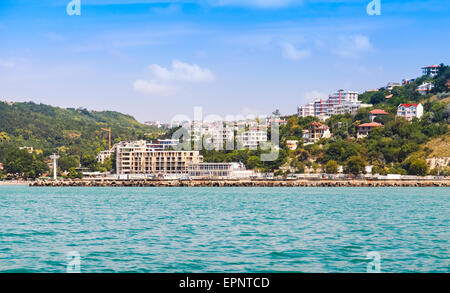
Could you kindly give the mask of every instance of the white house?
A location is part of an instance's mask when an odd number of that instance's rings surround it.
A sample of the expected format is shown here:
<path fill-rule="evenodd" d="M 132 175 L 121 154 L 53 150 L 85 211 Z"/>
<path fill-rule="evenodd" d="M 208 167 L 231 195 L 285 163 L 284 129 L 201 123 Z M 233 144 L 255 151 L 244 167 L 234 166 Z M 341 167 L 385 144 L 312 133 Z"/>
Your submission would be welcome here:
<path fill-rule="evenodd" d="M 418 87 L 416 91 L 417 91 L 422 94 L 424 95 L 425 94 L 431 91 L 434 87 L 434 85 L 430 82 L 426 83 L 424 83 L 419 86 Z"/>
<path fill-rule="evenodd" d="M 422 104 L 418 103 L 420 104 L 399 104 L 397 112 L 397 116 L 403 117 L 409 121 L 410 121 L 415 117 L 420 119 L 423 115 L 423 108 Z"/>

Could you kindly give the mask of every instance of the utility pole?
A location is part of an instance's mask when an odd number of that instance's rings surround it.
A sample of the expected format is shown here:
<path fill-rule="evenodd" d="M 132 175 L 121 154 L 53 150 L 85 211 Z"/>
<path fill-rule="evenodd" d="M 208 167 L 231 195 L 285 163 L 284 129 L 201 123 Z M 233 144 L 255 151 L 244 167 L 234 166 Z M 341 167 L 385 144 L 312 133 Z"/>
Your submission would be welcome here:
<path fill-rule="evenodd" d="M 53 179 L 56 180 L 57 178 L 57 159 L 61 158 L 60 157 L 59 155 L 55 154 L 54 154 L 49 157 L 52 159 L 53 159 Z"/>

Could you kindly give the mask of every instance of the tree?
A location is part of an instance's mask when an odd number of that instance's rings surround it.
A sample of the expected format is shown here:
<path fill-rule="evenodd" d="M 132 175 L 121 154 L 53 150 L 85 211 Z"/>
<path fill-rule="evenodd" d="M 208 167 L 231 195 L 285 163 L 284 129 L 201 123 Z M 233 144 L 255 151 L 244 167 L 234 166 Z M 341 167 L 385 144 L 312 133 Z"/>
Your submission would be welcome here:
<path fill-rule="evenodd" d="M 247 168 L 250 169 L 254 169 L 260 166 L 261 162 L 260 157 L 256 156 L 250 156 L 247 161 Z"/>
<path fill-rule="evenodd" d="M 409 169 L 407 170 L 409 175 L 416 175 L 423 176 L 427 175 L 428 171 L 428 166 L 425 160 L 421 159 L 414 159 L 409 166 Z"/>
<path fill-rule="evenodd" d="M 61 157 L 58 161 L 58 166 L 61 171 L 67 171 L 71 168 L 76 168 L 80 166 L 80 160 L 79 156 L 61 156 Z"/>
<path fill-rule="evenodd" d="M 75 171 L 77 170 L 73 167 L 72 166 L 69 170 L 68 177 L 72 179 L 80 179 L 84 176 L 83 175 L 81 172 Z"/>
<path fill-rule="evenodd" d="M 351 174 L 358 175 L 356 174 L 364 173 L 365 171 L 366 162 L 364 160 L 361 156 L 357 155 L 358 156 L 353 156 L 348 158 L 345 163 L 345 172 Z"/>
<path fill-rule="evenodd" d="M 98 163 L 94 155 L 88 154 L 87 155 L 83 155 L 81 159 L 81 164 L 82 166 L 87 168 L 92 171 L 96 171 L 98 166 Z"/>
<path fill-rule="evenodd" d="M 11 139 L 10 138 L 7 134 L 6 132 L 0 132 L 0 142 L 7 142 Z"/>
<path fill-rule="evenodd" d="M 384 102 L 386 99 L 385 95 L 381 92 L 377 92 L 371 96 L 370 101 L 371 104 L 378 104 Z"/>
<path fill-rule="evenodd" d="M 329 160 L 325 166 L 326 173 L 331 174 L 337 174 L 339 166 L 337 162 L 333 160 Z"/>
<path fill-rule="evenodd" d="M 3 159 L 4 161 L 4 168 L 6 173 L 13 174 L 17 176 L 25 179 L 30 178 L 34 179 L 38 177 L 44 173 L 48 171 L 48 167 L 43 160 L 42 155 L 38 155 L 35 153 L 30 153 L 26 150 L 21 150 L 17 148 L 12 147 L 6 150 L 6 154 Z"/>

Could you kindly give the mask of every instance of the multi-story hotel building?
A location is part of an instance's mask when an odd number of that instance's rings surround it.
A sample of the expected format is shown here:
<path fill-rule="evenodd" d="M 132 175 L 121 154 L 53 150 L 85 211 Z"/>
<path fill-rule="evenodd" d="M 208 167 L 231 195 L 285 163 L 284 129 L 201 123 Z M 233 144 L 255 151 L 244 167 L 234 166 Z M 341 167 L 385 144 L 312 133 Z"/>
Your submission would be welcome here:
<path fill-rule="evenodd" d="M 298 108 L 298 115 L 301 117 L 313 116 L 325 119 L 333 115 L 343 114 L 350 113 L 354 113 L 360 108 L 364 106 L 358 99 L 358 93 L 353 91 L 349 91 L 339 90 L 329 96 L 327 100 L 319 99 L 316 100 Z"/>
<path fill-rule="evenodd" d="M 189 164 L 197 164 L 203 162 L 203 157 L 199 155 L 199 151 L 179 151 L 155 148 L 151 144 L 144 141 L 137 141 L 133 142 L 124 142 L 116 145 L 116 166 L 117 174 L 121 175 L 124 174 L 187 174 Z"/>
<path fill-rule="evenodd" d="M 251 127 L 246 131 L 237 133 L 236 139 L 238 146 L 239 147 L 252 149 L 256 149 L 261 143 L 267 142 L 268 137 L 267 134 L 267 129 L 269 129 L 265 126 L 261 126 L 257 127 Z"/>

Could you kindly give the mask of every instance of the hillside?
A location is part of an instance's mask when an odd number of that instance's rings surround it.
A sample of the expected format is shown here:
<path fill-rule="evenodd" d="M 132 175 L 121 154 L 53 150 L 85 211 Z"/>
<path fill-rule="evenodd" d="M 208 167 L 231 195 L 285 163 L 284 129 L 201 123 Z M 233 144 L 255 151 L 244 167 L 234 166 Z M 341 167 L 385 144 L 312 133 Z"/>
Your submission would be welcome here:
<path fill-rule="evenodd" d="M 158 129 L 147 126 L 136 121 L 132 116 L 110 111 L 89 111 L 85 109 L 61 108 L 31 102 L 19 103 L 8 103 L 0 101 L 0 140 L 14 146 L 30 146 L 44 151 L 44 155 L 57 151 L 72 155 L 96 154 L 100 150 L 108 149 L 107 133 L 101 131 L 101 128 L 112 128 L 112 141 L 127 140 L 141 138 L 146 134 L 160 134 Z"/>
<path fill-rule="evenodd" d="M 450 157 L 450 134 L 448 133 L 440 137 L 430 140 L 425 146 L 431 150 L 427 157 L 430 158 L 436 157 L 439 158 L 446 157 Z"/>

